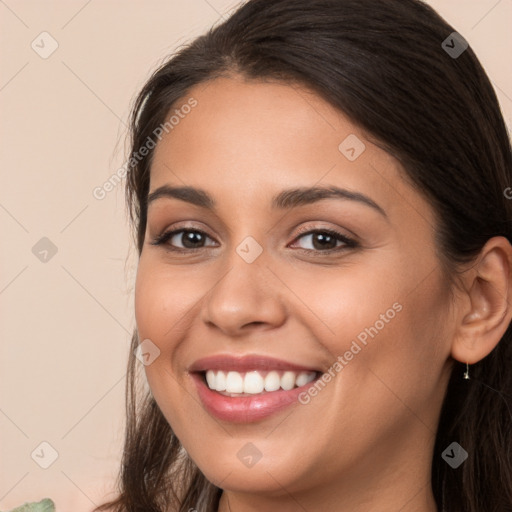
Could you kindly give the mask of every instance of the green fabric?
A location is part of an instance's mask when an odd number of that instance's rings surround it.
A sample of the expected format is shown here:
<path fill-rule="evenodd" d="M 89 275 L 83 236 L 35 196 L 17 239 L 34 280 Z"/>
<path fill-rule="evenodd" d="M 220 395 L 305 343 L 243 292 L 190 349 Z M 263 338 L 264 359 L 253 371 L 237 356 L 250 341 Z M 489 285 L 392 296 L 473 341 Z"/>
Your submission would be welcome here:
<path fill-rule="evenodd" d="M 55 512 L 55 506 L 54 502 L 50 499 L 46 498 L 39 502 L 25 503 L 25 504 L 6 512 Z"/>

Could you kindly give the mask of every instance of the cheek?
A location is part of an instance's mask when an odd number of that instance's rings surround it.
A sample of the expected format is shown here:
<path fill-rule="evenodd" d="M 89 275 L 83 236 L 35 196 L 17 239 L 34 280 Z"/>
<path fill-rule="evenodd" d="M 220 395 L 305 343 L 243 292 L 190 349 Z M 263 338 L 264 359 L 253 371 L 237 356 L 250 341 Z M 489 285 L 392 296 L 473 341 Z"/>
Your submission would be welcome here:
<path fill-rule="evenodd" d="M 140 257 L 135 286 L 135 296 L 134 307 L 138 336 L 140 341 L 149 340 L 157 346 L 159 351 L 159 356 L 149 365 L 144 366 L 148 382 L 157 401 L 161 404 L 160 395 L 165 398 L 164 402 L 172 401 L 179 392 L 180 387 L 175 376 L 181 376 L 183 369 L 179 365 L 182 360 L 180 356 L 186 348 L 183 338 L 189 329 L 192 321 L 198 310 L 195 306 L 199 306 L 202 291 L 198 287 L 199 283 L 194 284 L 194 279 L 189 279 L 182 270 L 174 271 L 154 258 L 146 257 Z"/>
<path fill-rule="evenodd" d="M 360 397 L 365 396 L 371 403 L 375 397 L 400 403 L 400 398 L 409 403 L 420 403 L 431 398 L 438 390 L 439 380 L 450 349 L 449 294 L 438 267 L 430 258 L 424 265 L 415 267 L 405 260 L 395 265 L 385 261 L 362 268 L 348 268 L 331 279 L 304 282 L 300 292 L 307 298 L 312 311 L 319 312 L 320 321 L 311 321 L 309 325 L 316 338 L 321 341 L 333 358 L 344 356 L 342 381 L 352 389 L 357 389 Z"/>
<path fill-rule="evenodd" d="M 294 312 L 301 312 L 302 318 L 309 318 L 308 326 L 314 333 L 317 339 L 328 345 L 332 354 L 341 354 L 350 347 L 350 342 L 358 336 L 361 340 L 370 337 L 366 330 L 377 324 L 378 331 L 386 331 L 398 313 L 399 305 L 392 308 L 403 296 L 407 286 L 399 272 L 395 276 L 391 270 L 392 264 L 391 258 L 380 257 L 378 258 L 369 258 L 366 264 L 345 264 L 328 271 L 324 268 L 310 270 L 298 277 L 292 275 L 286 276 L 284 280 L 289 283 L 296 296 L 302 299 L 300 303 L 291 298 L 297 305 Z M 384 314 L 384 321 L 380 318 Z"/>
<path fill-rule="evenodd" d="M 179 410 L 180 387 L 172 373 L 170 362 L 172 362 L 177 343 L 173 342 L 172 332 L 180 321 L 180 310 L 183 306 L 179 302 L 171 286 L 171 278 L 163 273 L 158 266 L 150 261 L 141 257 L 138 268 L 135 286 L 135 316 L 139 341 L 149 340 L 159 349 L 159 355 L 149 364 L 144 366 L 144 370 L 151 392 L 160 408 L 170 424 L 173 416 L 172 411 Z"/>
<path fill-rule="evenodd" d="M 187 300 L 187 289 L 180 278 L 180 274 L 171 272 L 165 266 L 147 258 L 140 259 L 135 286 L 135 317 L 140 339 L 148 338 L 157 340 L 172 339 L 172 331 L 179 327 L 178 322 L 183 319 L 186 313 L 192 306 Z"/>
<path fill-rule="evenodd" d="M 379 307 L 364 307 L 365 318 L 361 324 L 351 326 L 352 339 L 361 346 L 361 351 L 353 358 L 358 360 L 351 375 L 357 383 L 357 388 L 368 403 L 373 403 L 376 410 L 387 411 L 392 415 L 411 414 L 433 429 L 436 424 L 436 407 L 442 394 L 442 375 L 450 349 L 450 324 L 449 320 L 450 302 L 440 273 L 436 270 L 419 284 L 417 279 L 403 279 L 399 290 L 388 294 L 385 289 L 381 290 Z M 362 334 L 365 344 L 358 343 Z"/>

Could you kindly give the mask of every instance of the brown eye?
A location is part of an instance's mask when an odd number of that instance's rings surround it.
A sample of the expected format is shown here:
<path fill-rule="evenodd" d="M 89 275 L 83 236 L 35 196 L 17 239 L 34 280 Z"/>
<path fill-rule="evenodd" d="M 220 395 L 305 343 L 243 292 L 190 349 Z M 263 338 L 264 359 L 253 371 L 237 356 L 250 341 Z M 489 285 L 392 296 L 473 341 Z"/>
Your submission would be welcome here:
<path fill-rule="evenodd" d="M 191 250 L 202 249 L 204 246 L 206 239 L 211 239 L 207 234 L 200 230 L 192 229 L 180 229 L 178 230 L 168 231 L 157 237 L 152 243 L 152 245 L 167 245 L 170 250 L 174 250 L 180 252 L 186 252 Z M 181 248 L 178 244 L 182 244 Z"/>
<path fill-rule="evenodd" d="M 332 230 L 310 230 L 298 236 L 295 240 L 308 239 L 309 237 L 309 243 L 310 247 L 300 247 L 305 250 L 316 252 L 335 251 L 357 246 L 356 242 L 342 234 Z"/>
<path fill-rule="evenodd" d="M 181 241 L 184 247 L 190 249 L 200 248 L 205 241 L 205 236 L 203 233 L 196 231 L 187 231 L 183 230 L 174 235 L 170 240 L 172 242 L 173 238 L 177 241 Z"/>
<path fill-rule="evenodd" d="M 356 241 L 334 230 L 319 229 L 317 230 L 310 230 L 301 234 L 295 239 L 295 244 L 299 240 L 310 238 L 310 247 L 299 246 L 299 249 L 309 252 L 315 253 L 331 253 L 359 246 Z M 184 253 L 205 248 L 209 245 L 205 245 L 207 240 L 213 240 L 205 232 L 195 229 L 178 229 L 165 232 L 157 237 L 151 244 L 154 245 L 165 245 L 167 250 Z"/>

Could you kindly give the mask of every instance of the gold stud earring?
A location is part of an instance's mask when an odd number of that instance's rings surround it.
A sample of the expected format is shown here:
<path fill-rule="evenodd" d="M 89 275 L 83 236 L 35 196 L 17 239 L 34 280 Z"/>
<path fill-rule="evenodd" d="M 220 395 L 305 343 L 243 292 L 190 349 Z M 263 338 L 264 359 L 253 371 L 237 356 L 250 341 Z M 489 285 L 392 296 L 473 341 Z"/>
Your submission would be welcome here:
<path fill-rule="evenodd" d="M 465 370 L 463 378 L 467 380 L 469 380 L 470 379 L 469 374 L 469 367 L 467 362 L 466 365 L 466 372 Z"/>

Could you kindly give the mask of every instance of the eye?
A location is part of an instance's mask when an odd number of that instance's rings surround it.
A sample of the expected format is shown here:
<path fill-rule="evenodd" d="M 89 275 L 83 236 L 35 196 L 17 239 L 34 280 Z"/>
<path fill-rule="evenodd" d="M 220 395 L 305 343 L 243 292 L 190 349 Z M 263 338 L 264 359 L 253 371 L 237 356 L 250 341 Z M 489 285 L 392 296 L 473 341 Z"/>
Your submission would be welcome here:
<path fill-rule="evenodd" d="M 180 252 L 187 252 L 191 250 L 204 248 L 201 244 L 205 243 L 205 239 L 213 240 L 204 232 L 196 229 L 178 229 L 162 233 L 151 242 L 152 245 L 157 245 L 157 246 L 166 244 L 169 246 L 169 250 Z M 181 243 L 183 247 L 176 247 L 175 243 Z"/>
<path fill-rule="evenodd" d="M 311 229 L 300 234 L 294 241 L 310 239 L 311 248 L 301 246 L 299 249 L 308 252 L 331 253 L 352 248 L 357 247 L 358 243 L 345 235 L 334 230 L 326 229 L 321 229 L 311 230 Z M 150 244 L 158 246 L 165 244 L 170 251 L 185 253 L 196 250 L 206 248 L 205 244 L 207 240 L 213 240 L 205 232 L 197 229 L 183 229 L 183 228 L 165 232 L 155 238 Z M 176 245 L 181 243 L 181 247 Z"/>
<path fill-rule="evenodd" d="M 300 247 L 300 248 L 309 252 L 335 252 L 349 248 L 353 248 L 358 246 L 356 241 L 334 230 L 326 229 L 316 229 L 307 231 L 299 235 L 295 240 L 309 240 L 310 247 Z M 336 246 L 340 241 L 341 245 Z"/>

